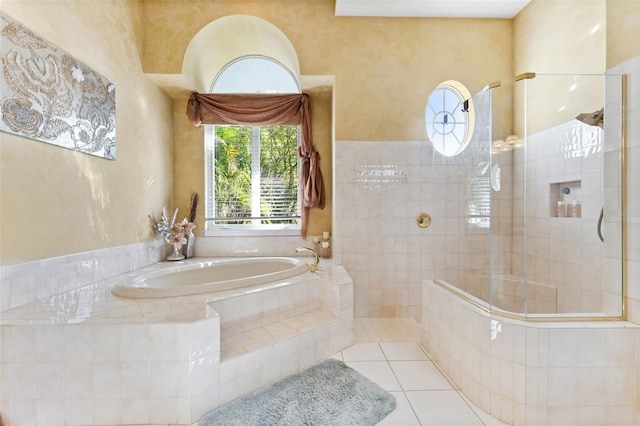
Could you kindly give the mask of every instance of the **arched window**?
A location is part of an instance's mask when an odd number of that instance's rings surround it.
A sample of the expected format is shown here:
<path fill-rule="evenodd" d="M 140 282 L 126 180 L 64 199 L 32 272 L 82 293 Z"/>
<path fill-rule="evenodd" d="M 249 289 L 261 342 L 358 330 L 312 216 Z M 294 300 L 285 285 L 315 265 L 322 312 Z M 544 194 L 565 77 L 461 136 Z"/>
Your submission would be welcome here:
<path fill-rule="evenodd" d="M 264 19 L 248 15 L 231 15 L 212 21 L 195 34 L 187 47 L 183 61 L 182 76 L 194 91 L 187 105 L 188 114 L 193 124 L 215 124 L 205 131 L 206 149 L 205 170 L 205 236 L 225 231 L 243 229 L 238 235 L 268 229 L 269 233 L 306 235 L 310 208 L 324 208 L 324 187 L 319 166 L 319 155 L 313 146 L 308 96 L 301 93 L 299 62 L 293 45 L 282 31 Z M 225 98 L 225 102 L 238 93 L 240 99 L 256 98 L 256 94 L 265 94 L 264 100 L 285 97 L 298 107 L 293 116 L 278 122 L 301 124 L 288 129 L 284 126 L 259 126 L 260 114 L 272 112 L 279 114 L 293 104 L 285 104 L 254 114 L 251 105 L 235 112 L 233 119 L 227 120 L 217 114 L 202 121 L 199 97 L 206 93 Z M 257 128 L 243 129 L 242 113 L 247 115 L 246 124 L 253 124 Z M 289 183 L 294 172 L 298 177 L 294 187 Z M 222 127 L 214 123 L 234 123 L 233 126 Z M 238 212 L 236 217 L 229 215 L 232 210 Z M 305 197 L 301 209 L 302 193 Z"/>
<path fill-rule="evenodd" d="M 299 233 L 301 212 L 299 184 L 299 164 L 298 151 L 300 132 L 298 125 L 268 125 L 262 126 L 240 125 L 206 125 L 205 130 L 205 194 L 206 228 L 209 234 L 254 233 Z M 243 93 L 272 94 L 301 93 L 298 82 L 287 68 L 271 58 L 260 56 L 246 56 L 233 61 L 219 72 L 212 83 L 210 92 L 218 94 L 234 94 Z"/>
<path fill-rule="evenodd" d="M 221 70 L 215 78 L 211 86 L 210 93 L 302 93 L 296 79 L 288 69 L 274 59 L 263 56 L 245 56 L 230 63 Z"/>

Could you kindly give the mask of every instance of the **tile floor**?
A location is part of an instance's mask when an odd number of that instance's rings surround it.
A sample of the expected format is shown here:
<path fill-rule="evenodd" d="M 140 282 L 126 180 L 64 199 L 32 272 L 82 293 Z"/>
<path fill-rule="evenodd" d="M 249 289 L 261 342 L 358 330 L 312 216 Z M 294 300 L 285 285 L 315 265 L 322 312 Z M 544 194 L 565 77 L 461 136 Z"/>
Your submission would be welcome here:
<path fill-rule="evenodd" d="M 504 426 L 505 424 L 490 416 L 468 401 L 460 391 L 445 377 L 420 344 L 420 326 L 411 319 L 387 318 L 356 318 L 354 325 L 354 344 L 333 356 L 359 372 L 393 394 L 397 401 L 397 408 L 378 425 L 386 426 L 397 425 L 408 426 L 412 425 L 435 426 L 453 425 L 458 426 Z"/>

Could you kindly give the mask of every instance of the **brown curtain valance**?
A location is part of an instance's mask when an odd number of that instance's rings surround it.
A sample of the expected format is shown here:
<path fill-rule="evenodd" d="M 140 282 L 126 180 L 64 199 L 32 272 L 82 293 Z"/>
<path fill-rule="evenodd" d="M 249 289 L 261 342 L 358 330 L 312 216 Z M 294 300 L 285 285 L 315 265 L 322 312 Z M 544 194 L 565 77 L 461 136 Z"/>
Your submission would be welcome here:
<path fill-rule="evenodd" d="M 301 125 L 301 143 L 298 153 L 302 160 L 302 169 L 300 175 L 302 215 L 301 230 L 302 237 L 306 239 L 309 209 L 313 207 L 324 208 L 325 204 L 324 184 L 319 165 L 320 158 L 313 145 L 311 126 L 311 120 L 308 95 L 304 94 L 205 94 L 193 93 L 188 101 L 187 110 L 187 116 L 193 125 L 210 124 L 266 125 L 281 124 L 290 124 Z"/>

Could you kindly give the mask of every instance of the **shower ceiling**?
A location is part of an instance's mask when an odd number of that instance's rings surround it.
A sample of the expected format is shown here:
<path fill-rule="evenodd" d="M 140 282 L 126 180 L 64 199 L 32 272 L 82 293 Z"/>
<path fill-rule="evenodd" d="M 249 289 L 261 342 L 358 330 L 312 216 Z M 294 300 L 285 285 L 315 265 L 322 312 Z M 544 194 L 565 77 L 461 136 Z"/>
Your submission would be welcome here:
<path fill-rule="evenodd" d="M 531 0 L 373 0 L 336 0 L 335 16 L 415 17 L 452 18 L 514 18 Z"/>

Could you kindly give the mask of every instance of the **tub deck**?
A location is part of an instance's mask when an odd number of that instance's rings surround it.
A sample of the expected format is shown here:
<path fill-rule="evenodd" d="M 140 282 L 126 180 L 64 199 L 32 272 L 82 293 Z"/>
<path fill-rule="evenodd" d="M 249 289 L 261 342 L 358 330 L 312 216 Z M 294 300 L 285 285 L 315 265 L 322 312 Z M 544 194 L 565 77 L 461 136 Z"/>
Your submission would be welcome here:
<path fill-rule="evenodd" d="M 80 412 L 90 414 L 94 424 L 192 424 L 208 411 L 237 397 L 272 383 L 352 344 L 353 338 L 353 282 L 344 269 L 324 260 L 318 270 L 264 285 L 189 296 L 153 299 L 126 299 L 113 296 L 110 291 L 123 277 L 115 277 L 0 313 L 2 362 L 0 412 L 13 424 L 36 424 L 38 404 L 60 406 L 61 418 L 52 420 L 63 425 Z M 161 268 L 160 263 L 149 268 Z"/>

